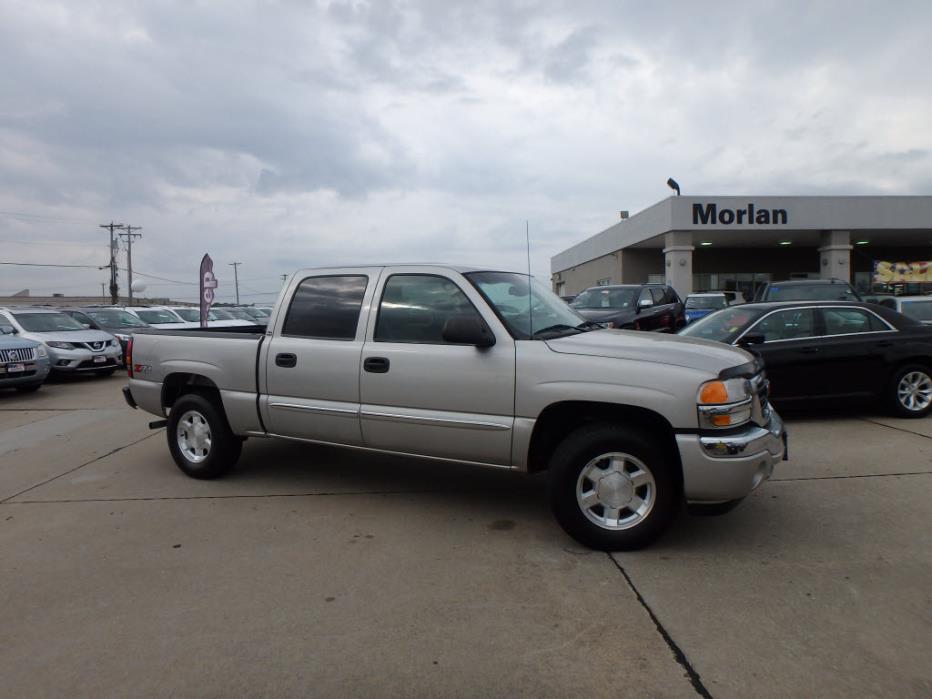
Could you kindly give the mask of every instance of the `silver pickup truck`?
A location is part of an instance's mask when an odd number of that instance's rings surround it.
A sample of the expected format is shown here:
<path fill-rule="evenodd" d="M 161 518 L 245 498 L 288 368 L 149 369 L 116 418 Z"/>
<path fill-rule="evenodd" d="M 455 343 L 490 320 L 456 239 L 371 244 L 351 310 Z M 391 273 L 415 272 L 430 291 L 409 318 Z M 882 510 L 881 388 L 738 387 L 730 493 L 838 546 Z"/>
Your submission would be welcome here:
<path fill-rule="evenodd" d="M 195 478 L 216 478 L 235 465 L 246 437 L 280 438 L 532 472 L 550 470 L 553 512 L 569 535 L 592 548 L 615 550 L 642 547 L 660 535 L 685 501 L 723 507 L 741 499 L 767 479 L 786 450 L 782 421 L 768 403 L 768 386 L 760 361 L 743 350 L 716 343 L 649 333 L 605 329 L 582 318 L 541 283 L 523 274 L 437 265 L 395 265 L 301 270 L 290 277 L 264 330 L 244 328 L 245 332 L 147 330 L 136 333 L 127 358 L 130 380 L 124 391 L 128 404 L 165 418 L 170 453 L 182 471 Z"/>

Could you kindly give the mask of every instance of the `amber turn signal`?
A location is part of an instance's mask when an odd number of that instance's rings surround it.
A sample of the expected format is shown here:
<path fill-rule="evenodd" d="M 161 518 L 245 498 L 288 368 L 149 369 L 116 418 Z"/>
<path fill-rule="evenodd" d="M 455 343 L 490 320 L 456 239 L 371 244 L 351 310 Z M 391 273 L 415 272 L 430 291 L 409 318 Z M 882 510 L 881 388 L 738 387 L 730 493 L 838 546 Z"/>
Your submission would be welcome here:
<path fill-rule="evenodd" d="M 725 384 L 721 381 L 711 381 L 702 386 L 699 396 L 699 402 L 702 404 L 718 404 L 727 402 L 728 398 L 728 392 Z"/>

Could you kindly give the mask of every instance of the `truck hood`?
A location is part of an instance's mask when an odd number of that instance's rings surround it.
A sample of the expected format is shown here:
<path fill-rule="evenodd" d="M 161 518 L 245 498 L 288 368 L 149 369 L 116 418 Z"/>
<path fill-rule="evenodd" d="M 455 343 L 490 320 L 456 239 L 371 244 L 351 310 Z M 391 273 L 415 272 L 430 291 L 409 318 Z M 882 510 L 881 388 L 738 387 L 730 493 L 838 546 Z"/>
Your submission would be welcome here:
<path fill-rule="evenodd" d="M 752 362 L 754 357 L 743 350 L 712 341 L 648 332 L 606 329 L 588 332 L 547 341 L 549 348 L 554 352 L 605 357 L 679 366 L 705 371 L 716 374 L 725 369 Z"/>

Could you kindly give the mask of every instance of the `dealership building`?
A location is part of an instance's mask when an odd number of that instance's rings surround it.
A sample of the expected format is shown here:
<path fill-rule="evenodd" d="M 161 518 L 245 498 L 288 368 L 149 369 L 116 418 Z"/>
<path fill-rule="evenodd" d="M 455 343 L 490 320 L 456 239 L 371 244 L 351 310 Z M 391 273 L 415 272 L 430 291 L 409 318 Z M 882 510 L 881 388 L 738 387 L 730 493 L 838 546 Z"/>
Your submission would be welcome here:
<path fill-rule="evenodd" d="M 812 278 L 834 278 L 849 281 L 861 291 L 870 290 L 876 269 L 886 271 L 892 268 L 912 270 L 911 280 L 932 280 L 932 248 L 932 196 L 671 196 L 630 217 L 623 211 L 619 222 L 554 256 L 551 261 L 553 289 L 561 296 L 574 295 L 588 287 L 612 284 L 654 282 L 671 284 L 682 297 L 693 291 L 719 289 L 740 290 L 748 300 L 762 282 Z"/>

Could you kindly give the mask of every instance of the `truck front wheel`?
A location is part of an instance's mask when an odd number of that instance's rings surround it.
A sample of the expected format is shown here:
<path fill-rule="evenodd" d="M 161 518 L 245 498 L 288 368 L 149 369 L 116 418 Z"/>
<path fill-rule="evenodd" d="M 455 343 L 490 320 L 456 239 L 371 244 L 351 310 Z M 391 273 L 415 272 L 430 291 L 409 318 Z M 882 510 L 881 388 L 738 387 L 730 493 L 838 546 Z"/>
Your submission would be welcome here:
<path fill-rule="evenodd" d="M 556 518 L 567 533 L 583 545 L 600 550 L 632 550 L 646 546 L 661 535 L 675 516 L 682 502 L 674 467 L 665 455 L 665 450 L 647 433 L 630 428 L 611 424 L 594 424 L 577 429 L 562 441 L 551 458 L 551 503 Z"/>
<path fill-rule="evenodd" d="M 211 479 L 220 477 L 236 464 L 241 452 L 242 442 L 231 430 L 221 410 L 205 396 L 191 393 L 181 396 L 172 406 L 167 425 L 167 437 L 169 449 L 177 465 L 188 476 L 199 479 Z"/>

